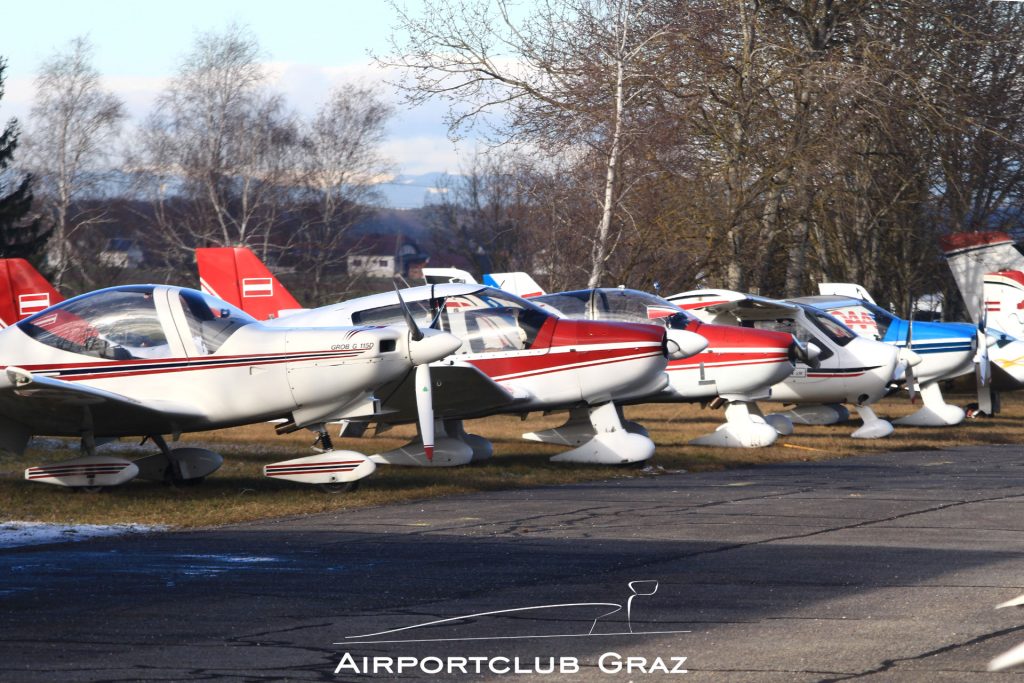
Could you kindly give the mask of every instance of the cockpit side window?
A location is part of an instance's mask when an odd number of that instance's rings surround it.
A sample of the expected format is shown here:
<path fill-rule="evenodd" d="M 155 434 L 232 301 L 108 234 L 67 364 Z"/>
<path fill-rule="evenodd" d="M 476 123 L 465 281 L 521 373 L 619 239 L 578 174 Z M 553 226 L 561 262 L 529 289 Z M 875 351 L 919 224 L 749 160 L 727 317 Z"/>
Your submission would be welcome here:
<path fill-rule="evenodd" d="M 833 352 L 829 346 L 818 339 L 803 325 L 800 325 L 794 318 L 776 318 L 778 319 L 745 321 L 742 326 L 791 334 L 802 343 L 814 343 L 820 350 L 819 358 L 823 360 L 832 356 Z"/>
<path fill-rule="evenodd" d="M 879 340 L 885 337 L 889 328 L 895 319 L 894 315 L 888 311 L 874 304 L 865 302 L 861 305 L 869 311 L 874 319 L 878 329 Z"/>
<path fill-rule="evenodd" d="M 588 304 L 590 293 L 590 289 L 582 292 L 571 292 L 545 295 L 534 299 L 536 301 L 540 301 L 553 307 L 569 318 L 585 319 L 588 314 Z"/>
<path fill-rule="evenodd" d="M 534 305 L 491 288 L 484 288 L 473 293 L 434 299 L 407 302 L 418 325 L 427 327 L 440 309 L 438 327 L 462 339 L 464 344 L 457 350 L 456 354 L 485 353 L 529 349 L 535 341 L 540 330 L 550 314 Z M 359 325 L 369 324 L 405 327 L 405 323 L 400 304 L 391 305 L 355 312 L 352 316 L 353 323 Z"/>
<path fill-rule="evenodd" d="M 172 353 L 156 310 L 152 287 L 125 287 L 96 292 L 69 300 L 18 323 L 19 328 L 29 336 L 43 344 L 69 352 L 110 360 L 122 360 L 169 357 Z"/>
<path fill-rule="evenodd" d="M 834 317 L 813 307 L 807 306 L 802 306 L 808 319 L 821 331 L 833 341 L 840 346 L 845 346 L 857 336 L 854 332 Z"/>
<path fill-rule="evenodd" d="M 376 308 L 357 311 L 352 314 L 352 323 L 355 325 L 370 326 L 368 325 L 406 327 L 402 308 L 400 304 L 396 303 Z M 406 303 L 418 325 L 425 328 L 430 324 L 432 317 L 429 307 L 430 301 L 419 300 L 421 301 L 407 301 Z"/>
<path fill-rule="evenodd" d="M 477 293 L 446 298 L 441 327 L 465 340 L 458 353 L 487 353 L 530 349 L 545 321 L 550 317 L 548 313 L 539 308 L 494 290 L 486 290 Z"/>
<path fill-rule="evenodd" d="M 241 327 L 255 322 L 254 318 L 225 302 L 193 290 L 180 290 L 179 295 L 181 304 L 188 322 L 193 341 L 200 354 L 205 355 L 213 354 Z"/>

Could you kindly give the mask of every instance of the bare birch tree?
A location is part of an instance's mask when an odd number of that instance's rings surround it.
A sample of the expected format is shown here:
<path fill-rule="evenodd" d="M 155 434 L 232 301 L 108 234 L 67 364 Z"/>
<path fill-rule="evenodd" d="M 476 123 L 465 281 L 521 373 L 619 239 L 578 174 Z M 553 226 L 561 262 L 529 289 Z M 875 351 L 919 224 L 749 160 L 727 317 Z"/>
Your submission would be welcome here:
<path fill-rule="evenodd" d="M 294 238 L 301 256 L 299 262 L 307 265 L 312 282 L 312 298 L 315 306 L 325 302 L 325 294 L 335 299 L 342 291 L 323 291 L 324 275 L 334 260 L 341 257 L 340 248 L 357 222 L 371 213 L 378 198 L 374 183 L 389 171 L 390 164 L 381 154 L 380 148 L 392 109 L 374 88 L 357 85 L 336 89 L 310 122 L 303 127 L 299 162 L 301 167 L 306 217 Z"/>
<path fill-rule="evenodd" d="M 291 191 L 289 185 L 297 180 L 294 153 L 300 139 L 295 118 L 286 108 L 283 98 L 267 89 L 267 75 L 259 61 L 260 49 L 254 37 L 241 27 L 232 24 L 224 33 L 201 33 L 166 90 L 158 98 L 155 108 L 142 128 L 135 165 L 154 206 L 153 226 L 166 244 L 185 254 L 200 245 L 251 246 L 265 256 L 270 244 L 270 233 Z"/>
<path fill-rule="evenodd" d="M 44 221 L 52 231 L 48 246 L 48 262 L 56 285 L 60 286 L 70 270 L 74 269 L 86 284 L 92 284 L 89 271 L 76 243 L 89 229 L 106 222 L 106 211 L 102 202 L 94 201 L 108 192 L 111 167 L 114 163 L 114 146 L 126 115 L 122 101 L 111 92 L 104 89 L 98 72 L 92 64 L 93 48 L 87 37 L 78 37 L 44 62 L 36 79 L 36 91 L 30 119 L 31 127 L 27 136 L 28 164 L 37 177 L 38 198 Z"/>
<path fill-rule="evenodd" d="M 528 145 L 541 153 L 557 155 L 575 147 L 588 147 L 602 158 L 604 171 L 597 201 L 601 211 L 591 234 L 580 235 L 591 245 L 589 285 L 600 284 L 612 253 L 615 212 L 620 197 L 619 173 L 631 139 L 640 134 L 638 115 L 651 91 L 650 84 L 656 80 L 661 52 L 674 28 L 657 23 L 651 4 L 635 0 L 542 0 L 527 18 L 515 17 L 515 6 L 505 0 L 469 2 L 440 0 L 425 3 L 418 18 L 393 5 L 399 19 L 392 37 L 392 55 L 377 59 L 383 66 L 400 68 L 405 78 L 400 84 L 412 104 L 438 97 L 450 103 L 449 124 L 453 133 L 483 122 L 499 141 Z"/>

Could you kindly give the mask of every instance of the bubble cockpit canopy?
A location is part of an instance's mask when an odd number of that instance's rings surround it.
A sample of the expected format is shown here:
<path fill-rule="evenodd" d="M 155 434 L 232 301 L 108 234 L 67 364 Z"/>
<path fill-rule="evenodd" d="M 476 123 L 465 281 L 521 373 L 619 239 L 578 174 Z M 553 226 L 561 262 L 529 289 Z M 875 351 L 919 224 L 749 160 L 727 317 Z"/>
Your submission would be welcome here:
<path fill-rule="evenodd" d="M 110 360 L 126 360 L 170 357 L 172 352 L 168 337 L 174 333 L 169 313 L 161 314 L 156 300 L 158 285 L 128 285 L 91 292 L 60 303 L 16 324 L 24 333 L 39 342 L 64 351 Z M 249 315 L 223 301 L 194 290 L 170 288 L 176 290 L 198 350 L 202 354 L 212 353 L 238 328 L 256 321 Z"/>
<path fill-rule="evenodd" d="M 696 318 L 676 305 L 656 295 L 638 290 L 622 288 L 599 288 L 564 292 L 537 297 L 532 299 L 555 308 L 567 317 L 609 321 L 661 323 L 672 329 L 685 329 L 696 324 Z"/>

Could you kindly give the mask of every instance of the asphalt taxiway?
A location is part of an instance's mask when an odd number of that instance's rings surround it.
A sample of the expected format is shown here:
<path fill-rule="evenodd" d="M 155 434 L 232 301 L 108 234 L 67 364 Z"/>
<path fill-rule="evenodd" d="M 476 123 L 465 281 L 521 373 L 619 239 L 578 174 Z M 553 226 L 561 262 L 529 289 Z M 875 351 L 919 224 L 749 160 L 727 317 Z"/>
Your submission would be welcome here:
<path fill-rule="evenodd" d="M 994 610 L 995 605 L 1024 593 L 1024 450 L 1017 445 L 889 454 L 699 474 L 670 474 L 557 487 L 480 494 L 362 510 L 200 530 L 1 550 L 0 564 L 0 679 L 14 681 L 284 680 L 789 681 L 928 681 L 1021 680 L 1022 672 L 985 673 L 988 660 L 1024 640 L 1024 608 Z M 689 674 L 669 673 L 683 658 Z"/>

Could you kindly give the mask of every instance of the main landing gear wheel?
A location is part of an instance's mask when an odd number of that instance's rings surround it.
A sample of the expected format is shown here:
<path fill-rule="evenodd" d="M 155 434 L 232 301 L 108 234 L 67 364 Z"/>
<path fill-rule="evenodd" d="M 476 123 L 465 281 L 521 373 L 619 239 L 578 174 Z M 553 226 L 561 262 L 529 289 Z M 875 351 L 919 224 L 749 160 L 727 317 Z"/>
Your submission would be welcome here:
<path fill-rule="evenodd" d="M 75 487 L 74 491 L 95 495 L 103 492 L 110 487 L 100 486 L 82 486 L 80 487 Z"/>
<path fill-rule="evenodd" d="M 317 484 L 318 488 L 323 492 L 329 494 L 349 493 L 354 492 L 359 489 L 360 480 L 355 480 L 357 481 Z"/>

